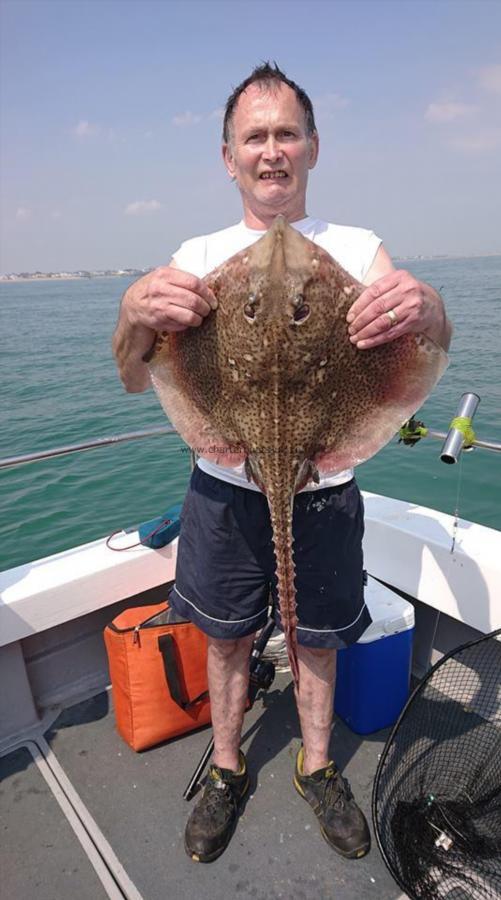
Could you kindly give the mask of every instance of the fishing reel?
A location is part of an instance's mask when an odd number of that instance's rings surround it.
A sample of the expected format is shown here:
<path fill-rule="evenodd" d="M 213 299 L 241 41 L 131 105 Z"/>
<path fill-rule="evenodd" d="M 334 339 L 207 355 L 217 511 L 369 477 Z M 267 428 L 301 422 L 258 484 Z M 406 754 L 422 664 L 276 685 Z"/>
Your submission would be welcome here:
<path fill-rule="evenodd" d="M 400 429 L 398 443 L 402 443 L 407 446 L 415 446 L 416 443 L 428 434 L 428 430 L 422 421 L 420 421 L 412 417 L 403 424 Z"/>
<path fill-rule="evenodd" d="M 251 708 L 255 700 L 259 690 L 267 691 L 273 682 L 275 677 L 275 668 L 274 663 L 270 660 L 260 660 L 257 661 L 254 671 L 250 671 L 248 694 L 249 709 Z"/>

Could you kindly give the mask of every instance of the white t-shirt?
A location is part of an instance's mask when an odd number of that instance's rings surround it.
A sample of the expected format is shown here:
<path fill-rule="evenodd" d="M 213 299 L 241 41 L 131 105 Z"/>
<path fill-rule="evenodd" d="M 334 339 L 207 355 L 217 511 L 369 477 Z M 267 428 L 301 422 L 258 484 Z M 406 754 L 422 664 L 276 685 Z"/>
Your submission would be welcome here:
<path fill-rule="evenodd" d="M 361 228 L 331 224 L 309 216 L 290 225 L 327 251 L 343 268 L 359 281 L 363 281 L 373 262 L 382 240 L 371 231 Z M 258 240 L 266 232 L 249 228 L 242 221 L 235 225 L 217 232 L 188 240 L 174 253 L 173 258 L 179 269 L 202 278 L 235 254 Z M 200 458 L 197 464 L 204 472 L 241 487 L 259 491 L 258 487 L 252 482 L 248 482 L 243 465 L 232 468 L 222 466 Z M 311 482 L 302 490 L 317 490 L 348 482 L 353 476 L 353 469 L 340 472 L 333 476 L 323 474 L 318 485 Z"/>

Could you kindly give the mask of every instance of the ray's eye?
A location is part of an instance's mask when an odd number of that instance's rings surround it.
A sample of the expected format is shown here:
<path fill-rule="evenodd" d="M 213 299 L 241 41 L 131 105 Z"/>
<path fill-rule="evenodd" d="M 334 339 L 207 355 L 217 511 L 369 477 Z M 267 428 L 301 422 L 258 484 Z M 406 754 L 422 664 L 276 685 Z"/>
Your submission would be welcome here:
<path fill-rule="evenodd" d="M 309 316 L 310 310 L 309 306 L 305 304 L 301 305 L 295 310 L 293 318 L 295 323 L 299 323 L 305 320 Z"/>
<path fill-rule="evenodd" d="M 257 301 L 257 297 L 255 293 L 250 293 L 248 297 L 248 301 L 244 308 L 244 313 L 245 317 L 249 320 L 253 320 L 255 318 Z"/>
<path fill-rule="evenodd" d="M 297 309 L 301 307 L 303 305 L 304 301 L 304 295 L 300 293 L 298 293 L 294 298 L 293 302 L 293 306 Z"/>

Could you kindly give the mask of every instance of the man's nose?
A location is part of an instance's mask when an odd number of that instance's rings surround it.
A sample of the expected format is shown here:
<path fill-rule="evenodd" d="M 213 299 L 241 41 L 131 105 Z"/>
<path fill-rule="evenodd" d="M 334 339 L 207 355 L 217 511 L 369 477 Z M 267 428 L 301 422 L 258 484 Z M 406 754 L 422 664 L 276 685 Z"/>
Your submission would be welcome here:
<path fill-rule="evenodd" d="M 279 159 L 282 154 L 282 150 L 280 145 L 273 135 L 270 135 L 268 138 L 264 147 L 263 154 L 264 158 L 268 160 L 273 162 Z"/>

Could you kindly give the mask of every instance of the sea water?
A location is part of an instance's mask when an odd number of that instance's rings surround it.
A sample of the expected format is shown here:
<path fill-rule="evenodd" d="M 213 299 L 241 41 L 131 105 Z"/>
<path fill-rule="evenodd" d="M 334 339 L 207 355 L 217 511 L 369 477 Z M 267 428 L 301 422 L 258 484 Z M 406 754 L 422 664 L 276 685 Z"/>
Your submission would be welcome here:
<path fill-rule="evenodd" d="M 79 280 L 13 282 L 0 284 L 0 458 L 166 424 L 166 419 L 152 391 L 128 395 L 120 384 L 111 351 L 111 336 L 115 326 L 120 298 L 131 280 L 126 278 L 96 278 Z M 153 518 L 184 496 L 190 471 L 190 456 L 179 437 L 167 435 L 108 447 L 0 471 L 0 565 L 2 569 L 51 554 Z M 446 432 L 462 392 L 474 391 L 482 398 L 474 423 L 478 438 L 501 442 L 501 379 L 500 350 L 501 296 L 501 257 L 407 261 L 398 263 L 440 290 L 455 328 L 448 370 L 418 416 L 429 428 Z M 361 488 L 453 513 L 457 506 L 461 517 L 501 529 L 501 454 L 479 450 L 464 455 L 459 465 L 448 466 L 439 461 L 441 442 L 428 437 L 412 448 L 393 441 L 374 458 L 356 470 Z"/>

